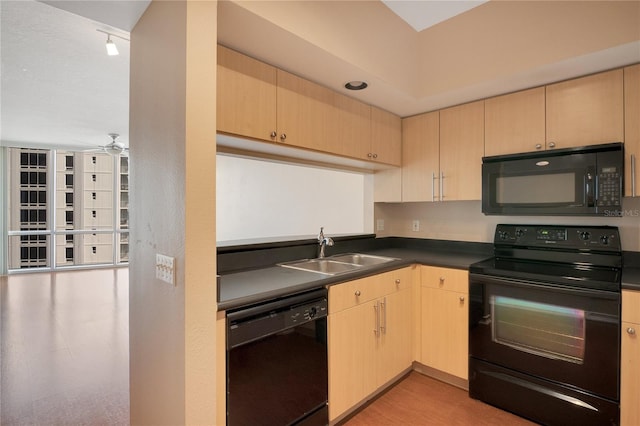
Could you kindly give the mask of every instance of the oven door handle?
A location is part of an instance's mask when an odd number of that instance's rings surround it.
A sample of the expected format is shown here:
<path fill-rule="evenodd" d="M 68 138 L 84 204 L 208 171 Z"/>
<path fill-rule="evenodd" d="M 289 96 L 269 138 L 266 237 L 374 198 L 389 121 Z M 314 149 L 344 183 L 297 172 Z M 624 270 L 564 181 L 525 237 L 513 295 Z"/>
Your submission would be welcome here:
<path fill-rule="evenodd" d="M 621 295 L 620 292 L 598 290 L 594 289 L 581 289 L 550 284 L 539 283 L 518 279 L 503 277 L 497 277 L 488 275 L 473 273 L 469 273 L 469 282 L 470 286 L 475 283 L 484 284 L 503 285 L 521 288 L 527 288 L 545 291 L 550 291 L 570 295 L 588 297 L 595 297 L 599 299 L 614 300 L 619 300 Z"/>

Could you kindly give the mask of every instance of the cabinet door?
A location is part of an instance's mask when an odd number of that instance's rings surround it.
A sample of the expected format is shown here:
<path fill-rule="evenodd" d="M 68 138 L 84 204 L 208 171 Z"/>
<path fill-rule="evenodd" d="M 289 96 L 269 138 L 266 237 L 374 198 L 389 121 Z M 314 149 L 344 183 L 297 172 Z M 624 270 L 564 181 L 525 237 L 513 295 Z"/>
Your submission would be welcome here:
<path fill-rule="evenodd" d="M 640 406 L 637 401 L 640 401 L 640 343 L 638 334 L 640 333 L 640 324 L 628 322 L 622 322 L 621 351 L 621 398 L 620 402 L 621 416 L 620 424 L 624 426 L 640 425 Z"/>
<path fill-rule="evenodd" d="M 217 117 L 216 122 L 218 131 L 270 141 L 276 141 L 270 134 L 276 131 L 276 68 L 246 56 L 222 46 L 218 46 L 217 87 Z"/>
<path fill-rule="evenodd" d="M 360 159 L 371 160 L 368 156 L 370 152 L 371 136 L 371 107 L 361 102 L 343 95 L 336 92 L 332 92 L 333 104 L 333 118 L 324 124 L 328 127 L 333 127 L 332 132 L 335 135 L 333 139 L 328 141 L 323 145 L 325 150 L 331 153 Z"/>
<path fill-rule="evenodd" d="M 441 185 L 442 191 L 441 200 L 445 201 L 456 200 L 481 200 L 481 174 L 482 158 L 484 154 L 484 100 L 445 109 L 440 111 L 440 161 Z"/>
<path fill-rule="evenodd" d="M 625 129 L 625 196 L 640 196 L 640 180 L 638 168 L 638 158 L 640 154 L 640 64 L 624 68 L 624 73 Z M 634 163 L 632 168 L 632 158 Z"/>
<path fill-rule="evenodd" d="M 423 201 L 436 201 L 439 195 L 438 186 L 436 179 L 439 173 L 439 111 L 408 117 L 402 120 L 402 201 L 406 202 Z"/>
<path fill-rule="evenodd" d="M 421 351 L 423 364 L 466 380 L 468 376 L 468 308 L 467 293 L 462 293 L 426 287 L 422 287 L 422 346 Z"/>
<path fill-rule="evenodd" d="M 277 116 L 278 142 L 294 146 L 327 152 L 338 135 L 336 128 L 330 125 L 335 115 L 333 93 L 328 89 L 284 71 L 277 69 Z"/>
<path fill-rule="evenodd" d="M 330 420 L 335 419 L 360 401 L 368 394 L 367 390 L 373 387 L 372 381 L 375 374 L 375 366 L 374 357 L 376 336 L 373 332 L 376 318 L 374 307 L 377 301 L 371 301 L 361 305 L 329 315 L 328 320 L 329 414 Z"/>
<path fill-rule="evenodd" d="M 619 69 L 546 86 L 546 139 L 548 147 L 563 148 L 624 141 L 623 95 L 623 70 Z"/>
<path fill-rule="evenodd" d="M 485 100 L 485 155 L 490 156 L 526 152 L 545 149 L 545 87 L 539 87 Z"/>
<path fill-rule="evenodd" d="M 380 316 L 381 328 L 378 340 L 378 353 L 376 370 L 378 377 L 376 388 L 386 383 L 406 369 L 410 367 L 412 363 L 412 309 L 411 288 L 407 288 L 398 292 L 388 295 L 380 300 L 381 309 Z"/>
<path fill-rule="evenodd" d="M 401 167 L 401 162 L 402 150 L 401 146 L 402 142 L 402 122 L 401 118 L 393 114 L 375 107 L 371 107 L 371 147 L 370 152 L 374 161 Z"/>

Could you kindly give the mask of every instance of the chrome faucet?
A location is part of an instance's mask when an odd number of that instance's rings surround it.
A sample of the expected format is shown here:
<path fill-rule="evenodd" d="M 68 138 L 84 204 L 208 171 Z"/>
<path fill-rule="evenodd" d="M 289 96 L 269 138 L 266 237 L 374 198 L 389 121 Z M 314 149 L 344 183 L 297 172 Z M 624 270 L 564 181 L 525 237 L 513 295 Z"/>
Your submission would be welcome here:
<path fill-rule="evenodd" d="M 324 227 L 321 227 L 320 232 L 317 238 L 318 240 L 319 247 L 318 258 L 324 258 L 325 256 L 325 246 L 332 246 L 334 245 L 334 241 L 329 237 L 325 237 L 323 231 Z"/>

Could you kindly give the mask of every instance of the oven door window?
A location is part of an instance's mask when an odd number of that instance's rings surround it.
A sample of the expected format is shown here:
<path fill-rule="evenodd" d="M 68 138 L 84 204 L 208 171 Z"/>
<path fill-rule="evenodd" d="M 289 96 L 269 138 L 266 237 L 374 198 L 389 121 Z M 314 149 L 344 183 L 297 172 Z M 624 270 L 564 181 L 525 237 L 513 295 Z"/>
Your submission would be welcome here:
<path fill-rule="evenodd" d="M 493 341 L 516 349 L 553 359 L 557 359 L 579 364 L 583 364 L 585 352 L 585 311 L 556 305 L 523 300 L 515 298 L 493 295 L 490 300 L 493 320 L 492 335 Z"/>

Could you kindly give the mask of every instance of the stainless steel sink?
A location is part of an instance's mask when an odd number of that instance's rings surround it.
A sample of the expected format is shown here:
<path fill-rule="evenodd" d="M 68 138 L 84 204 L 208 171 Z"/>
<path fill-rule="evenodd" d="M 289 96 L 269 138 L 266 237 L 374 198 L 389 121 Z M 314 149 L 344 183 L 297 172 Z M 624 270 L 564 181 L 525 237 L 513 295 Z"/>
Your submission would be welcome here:
<path fill-rule="evenodd" d="M 384 263 L 398 259 L 388 257 L 372 255 L 356 253 L 349 253 L 345 254 L 340 254 L 332 256 L 329 259 L 347 263 L 355 264 L 365 266 L 377 265 L 383 263 Z"/>
<path fill-rule="evenodd" d="M 386 257 L 369 255 L 354 253 L 350 253 L 332 256 L 328 258 L 307 259 L 298 261 L 283 263 L 279 264 L 279 266 L 295 269 L 319 273 L 327 275 L 336 275 L 363 269 L 367 267 L 391 261 L 397 259 Z"/>

